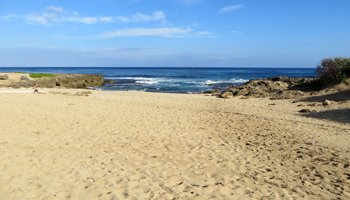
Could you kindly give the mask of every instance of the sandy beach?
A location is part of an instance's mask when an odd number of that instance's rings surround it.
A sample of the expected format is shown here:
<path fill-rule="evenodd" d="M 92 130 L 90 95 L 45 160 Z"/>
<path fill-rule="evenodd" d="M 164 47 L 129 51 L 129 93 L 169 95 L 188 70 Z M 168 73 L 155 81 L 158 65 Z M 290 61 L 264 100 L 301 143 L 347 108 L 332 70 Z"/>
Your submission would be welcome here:
<path fill-rule="evenodd" d="M 0 199 L 196 199 L 350 199 L 350 118 L 349 114 L 350 100 L 324 107 L 317 101 L 310 107 L 311 102 L 303 101 L 292 104 L 292 100 L 273 100 L 256 98 L 242 99 L 238 97 L 230 99 L 222 99 L 199 94 L 166 94 L 162 93 L 93 91 L 83 94 L 81 90 L 55 89 L 47 89 L 41 94 L 30 93 L 31 89 L 1 89 L 0 96 Z M 300 108 L 313 108 L 317 113 L 299 113 Z"/>

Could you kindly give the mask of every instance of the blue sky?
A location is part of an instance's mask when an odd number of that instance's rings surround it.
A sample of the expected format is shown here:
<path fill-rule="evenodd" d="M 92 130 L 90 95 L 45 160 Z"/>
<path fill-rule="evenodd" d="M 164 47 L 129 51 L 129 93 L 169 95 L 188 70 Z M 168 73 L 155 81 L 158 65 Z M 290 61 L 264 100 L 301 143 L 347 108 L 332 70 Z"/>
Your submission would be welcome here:
<path fill-rule="evenodd" d="M 315 67 L 323 58 L 339 56 L 350 57 L 350 0 L 344 0 L 1 0 L 0 5 L 0 66 L 34 66 L 61 67 L 65 66 L 136 67 L 297 67 Z"/>

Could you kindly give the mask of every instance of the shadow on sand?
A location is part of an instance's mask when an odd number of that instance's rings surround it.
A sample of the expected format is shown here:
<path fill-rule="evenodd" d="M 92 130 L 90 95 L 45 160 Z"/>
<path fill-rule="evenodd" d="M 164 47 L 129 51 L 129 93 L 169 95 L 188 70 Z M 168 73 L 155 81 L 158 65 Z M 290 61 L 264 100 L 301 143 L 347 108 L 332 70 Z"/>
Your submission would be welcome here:
<path fill-rule="evenodd" d="M 333 121 L 341 123 L 345 123 L 350 124 L 350 109 L 339 109 L 335 110 L 330 110 L 318 112 L 314 112 L 306 114 L 305 114 L 302 116 L 316 118 L 320 119 L 324 119 Z"/>
<path fill-rule="evenodd" d="M 331 94 L 319 96 L 314 96 L 310 97 L 300 100 L 301 101 L 318 102 L 322 102 L 326 100 L 339 101 L 349 101 L 350 99 L 350 90 L 346 90 L 344 91 L 343 91 Z"/>
<path fill-rule="evenodd" d="M 350 124 L 350 108 L 345 108 L 341 109 L 329 110 L 317 112 L 313 112 L 305 114 L 302 116 L 316 118 L 320 119 L 324 119 L 341 123 L 345 123 Z M 336 93 L 319 96 L 315 96 L 309 97 L 301 100 L 299 101 L 308 102 L 324 102 L 325 100 L 338 101 L 350 101 L 350 90 L 346 90 L 344 91 L 336 92 Z"/>

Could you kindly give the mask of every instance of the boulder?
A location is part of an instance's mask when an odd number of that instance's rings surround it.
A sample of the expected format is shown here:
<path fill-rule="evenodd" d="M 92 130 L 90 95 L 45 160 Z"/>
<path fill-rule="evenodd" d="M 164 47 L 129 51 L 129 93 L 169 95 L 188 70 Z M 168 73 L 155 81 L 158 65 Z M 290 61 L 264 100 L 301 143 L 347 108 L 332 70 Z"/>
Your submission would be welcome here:
<path fill-rule="evenodd" d="M 329 106 L 335 103 L 334 101 L 326 100 L 322 102 L 322 105 L 325 106 Z"/>
<path fill-rule="evenodd" d="M 228 98 L 233 97 L 233 93 L 228 91 L 223 93 L 219 96 L 222 98 Z"/>
<path fill-rule="evenodd" d="M 301 113 L 305 113 L 316 112 L 315 110 L 306 109 L 302 109 L 298 111 Z"/>
<path fill-rule="evenodd" d="M 30 81 L 30 78 L 28 76 L 22 75 L 20 78 L 21 81 Z"/>
<path fill-rule="evenodd" d="M 4 74 L 5 75 L 0 75 L 0 80 L 8 80 L 9 76 L 8 78 L 8 75 Z"/>

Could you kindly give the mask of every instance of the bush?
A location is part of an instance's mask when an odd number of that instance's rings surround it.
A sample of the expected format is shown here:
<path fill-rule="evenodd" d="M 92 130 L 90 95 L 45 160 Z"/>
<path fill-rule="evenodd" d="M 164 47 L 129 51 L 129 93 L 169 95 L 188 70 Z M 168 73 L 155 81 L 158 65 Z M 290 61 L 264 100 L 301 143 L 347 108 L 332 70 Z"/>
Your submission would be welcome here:
<path fill-rule="evenodd" d="M 326 59 L 322 60 L 321 64 L 317 67 L 317 73 L 318 77 L 321 81 L 323 83 L 326 85 L 329 84 L 334 84 L 339 83 L 346 79 L 348 77 L 350 77 L 350 58 L 335 58 L 333 59 Z"/>
<path fill-rule="evenodd" d="M 51 77 L 55 77 L 56 75 L 55 74 L 51 74 L 39 73 L 33 73 L 29 75 L 31 78 L 36 78 Z"/>
<path fill-rule="evenodd" d="M 295 85 L 298 87 L 305 88 L 318 91 L 328 86 L 339 83 L 350 77 L 350 58 L 336 58 L 332 59 L 326 59 L 322 60 L 321 64 L 317 66 L 317 78 Z"/>
<path fill-rule="evenodd" d="M 346 77 L 350 77 L 350 65 L 348 66 L 343 67 L 342 71 L 343 75 L 344 73 Z"/>
<path fill-rule="evenodd" d="M 297 88 L 304 90 L 310 90 L 317 91 L 322 89 L 323 88 L 323 84 L 321 83 L 320 79 L 315 79 L 313 80 L 312 80 L 300 83 L 295 86 Z"/>

